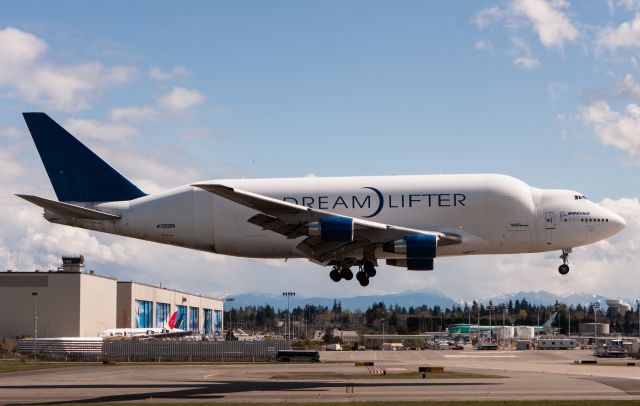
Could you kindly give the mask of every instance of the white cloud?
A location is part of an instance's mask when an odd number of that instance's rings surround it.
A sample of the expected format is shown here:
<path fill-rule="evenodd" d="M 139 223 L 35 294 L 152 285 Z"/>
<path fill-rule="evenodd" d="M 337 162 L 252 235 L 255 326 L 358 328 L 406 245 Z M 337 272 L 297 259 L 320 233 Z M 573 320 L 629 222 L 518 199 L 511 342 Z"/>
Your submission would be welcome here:
<path fill-rule="evenodd" d="M 636 82 L 634 77 L 628 73 L 624 78 L 623 82 L 618 85 L 617 90 L 618 95 L 624 98 L 633 98 L 635 99 L 640 98 L 640 85 Z"/>
<path fill-rule="evenodd" d="M 533 56 L 529 46 L 522 38 L 516 37 L 511 38 L 512 44 L 512 53 L 516 56 L 514 60 L 514 65 L 524 69 L 532 70 L 540 66 L 539 60 Z"/>
<path fill-rule="evenodd" d="M 539 37 L 540 42 L 547 48 L 555 48 L 562 49 L 566 41 L 574 42 L 578 37 L 580 33 L 561 9 L 568 8 L 568 3 L 561 1 L 555 1 L 549 2 L 542 0 L 516 0 L 512 6 L 512 10 L 515 15 L 524 17 L 530 21 Z"/>
<path fill-rule="evenodd" d="M 538 59 L 530 57 L 519 57 L 514 60 L 514 64 L 519 67 L 524 69 L 531 70 L 539 67 L 540 63 Z"/>
<path fill-rule="evenodd" d="M 205 98 L 203 94 L 196 90 L 183 88 L 184 87 L 174 87 L 171 92 L 166 95 L 161 97 L 158 102 L 160 106 L 170 111 L 182 111 L 192 107 L 203 103 Z"/>
<path fill-rule="evenodd" d="M 104 88 L 123 83 L 131 79 L 136 72 L 133 68 L 122 66 L 106 68 L 99 62 L 93 62 L 71 65 L 54 64 L 44 59 L 47 49 L 47 45 L 43 40 L 32 34 L 11 27 L 0 30 L 0 86 L 9 90 L 4 96 L 21 98 L 30 103 L 44 107 L 49 110 L 66 111 L 76 111 L 90 108 L 92 99 Z"/>
<path fill-rule="evenodd" d="M 137 135 L 138 133 L 137 129 L 128 125 L 108 123 L 103 123 L 96 120 L 88 119 L 69 119 L 64 122 L 63 127 L 75 136 L 84 139 L 94 139 L 104 141 L 111 141 L 127 139 Z"/>
<path fill-rule="evenodd" d="M 185 67 L 181 65 L 177 65 L 169 71 L 164 71 L 158 67 L 154 67 L 149 70 L 149 77 L 155 80 L 161 81 L 165 81 L 171 79 L 177 78 L 184 77 L 191 75 L 191 71 Z"/>
<path fill-rule="evenodd" d="M 617 28 L 609 27 L 600 30 L 597 41 L 598 49 L 607 48 L 613 51 L 619 48 L 636 48 L 640 47 L 640 14 L 636 14 L 633 21 L 621 23 Z"/>
<path fill-rule="evenodd" d="M 496 6 L 491 6 L 493 7 L 486 8 L 480 11 L 476 14 L 472 20 L 473 24 L 479 29 L 483 29 L 505 17 L 505 11 L 500 8 Z"/>
<path fill-rule="evenodd" d="M 633 156 L 640 154 L 640 107 L 636 104 L 628 104 L 624 112 L 620 113 L 612 110 L 606 101 L 598 101 L 583 109 L 582 114 L 582 121 L 593 129 L 595 134 L 604 145 L 611 145 L 626 151 Z"/>
<path fill-rule="evenodd" d="M 129 107 L 121 107 L 112 109 L 109 114 L 112 121 L 117 122 L 133 122 L 137 123 L 142 122 L 155 120 L 160 114 L 155 108 L 148 106 L 131 106 Z"/>

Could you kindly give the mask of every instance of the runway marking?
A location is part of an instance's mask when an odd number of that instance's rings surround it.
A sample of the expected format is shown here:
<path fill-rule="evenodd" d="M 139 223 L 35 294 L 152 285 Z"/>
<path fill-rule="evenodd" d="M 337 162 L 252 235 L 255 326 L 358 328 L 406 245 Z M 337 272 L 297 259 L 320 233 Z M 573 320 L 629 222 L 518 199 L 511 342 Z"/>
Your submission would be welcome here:
<path fill-rule="evenodd" d="M 517 356 L 513 355 L 444 355 L 445 358 L 518 358 Z"/>
<path fill-rule="evenodd" d="M 204 378 L 202 379 L 206 379 L 211 378 L 215 376 L 219 376 L 222 374 L 218 373 L 211 373 L 209 374 L 208 374 L 202 377 Z"/>

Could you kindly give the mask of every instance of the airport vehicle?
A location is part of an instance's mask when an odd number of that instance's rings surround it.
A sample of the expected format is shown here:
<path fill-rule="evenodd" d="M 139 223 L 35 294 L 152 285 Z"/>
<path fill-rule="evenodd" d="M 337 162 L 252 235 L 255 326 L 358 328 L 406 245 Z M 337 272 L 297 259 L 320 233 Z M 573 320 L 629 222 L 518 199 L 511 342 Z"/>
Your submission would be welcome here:
<path fill-rule="evenodd" d="M 577 343 L 575 339 L 570 339 L 552 338 L 550 339 L 540 339 L 537 341 L 536 348 L 544 350 L 545 349 L 574 349 L 577 347 Z"/>
<path fill-rule="evenodd" d="M 276 356 L 276 360 L 283 362 L 297 361 L 301 361 L 320 362 L 320 355 L 318 351 L 314 350 L 278 350 Z"/>
<path fill-rule="evenodd" d="M 513 254 L 561 250 L 560 274 L 569 272 L 568 259 L 573 247 L 590 244 L 612 236 L 624 228 L 625 222 L 620 216 L 588 200 L 584 195 L 570 190 L 538 189 L 512 177 L 492 174 L 288 178 L 284 179 L 223 179 L 197 182 L 156 194 L 146 194 L 105 162 L 44 113 L 22 113 L 59 201 L 23 194 L 17 196 L 44 208 L 44 218 L 50 222 L 221 254 L 257 258 L 305 258 L 324 266 L 332 266 L 329 277 L 335 282 L 353 279 L 352 266 L 359 269 L 355 277 L 362 286 L 367 286 L 382 259 L 389 265 L 419 271 L 434 270 L 434 258 L 442 256 L 488 254 Z"/>
<path fill-rule="evenodd" d="M 188 335 L 192 333 L 176 327 L 181 325 L 184 317 L 186 313 L 180 313 L 180 316 L 176 310 L 165 323 L 162 328 L 120 328 L 106 329 L 101 332 L 99 336 L 104 338 L 117 337 L 135 337 L 139 338 L 152 337 L 158 338 L 163 337 L 174 337 Z"/>

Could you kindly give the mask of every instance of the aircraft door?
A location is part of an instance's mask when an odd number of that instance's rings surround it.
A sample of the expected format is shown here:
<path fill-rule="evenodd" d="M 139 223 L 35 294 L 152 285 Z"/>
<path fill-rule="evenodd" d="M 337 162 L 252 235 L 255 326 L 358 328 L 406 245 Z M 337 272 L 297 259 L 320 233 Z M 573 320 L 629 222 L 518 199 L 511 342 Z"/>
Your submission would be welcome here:
<path fill-rule="evenodd" d="M 556 228 L 555 219 L 555 214 L 552 212 L 545 212 L 545 229 L 548 230 L 552 230 Z"/>

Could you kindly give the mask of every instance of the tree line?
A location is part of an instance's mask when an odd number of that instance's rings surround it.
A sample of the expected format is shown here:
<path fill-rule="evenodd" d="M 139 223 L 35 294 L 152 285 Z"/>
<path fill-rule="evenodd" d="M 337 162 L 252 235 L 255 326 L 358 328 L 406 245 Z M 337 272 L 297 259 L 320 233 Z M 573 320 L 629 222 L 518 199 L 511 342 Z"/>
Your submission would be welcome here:
<path fill-rule="evenodd" d="M 605 312 L 590 305 L 569 305 L 557 302 L 553 305 L 537 305 L 529 303 L 525 298 L 500 304 L 471 302 L 451 307 L 431 306 L 410 306 L 388 305 L 383 302 L 374 303 L 364 311 L 344 309 L 340 301 L 335 300 L 331 307 L 309 304 L 293 307 L 290 316 L 292 329 L 297 337 L 305 338 L 315 330 L 325 330 L 329 328 L 338 328 L 342 330 L 354 330 L 361 334 L 387 333 L 392 334 L 412 334 L 443 331 L 452 324 L 508 325 L 512 326 L 523 325 L 535 326 L 544 324 L 554 311 L 558 313 L 552 325 L 563 334 L 574 334 L 578 332 L 579 324 L 585 322 L 594 322 L 596 318 L 598 323 L 609 323 L 611 332 L 630 334 L 638 329 L 638 312 L 628 312 L 623 316 L 611 311 Z M 225 313 L 225 329 L 231 321 L 233 327 L 255 332 L 274 333 L 284 332 L 286 328 L 287 310 L 277 309 L 269 305 L 235 307 Z"/>

